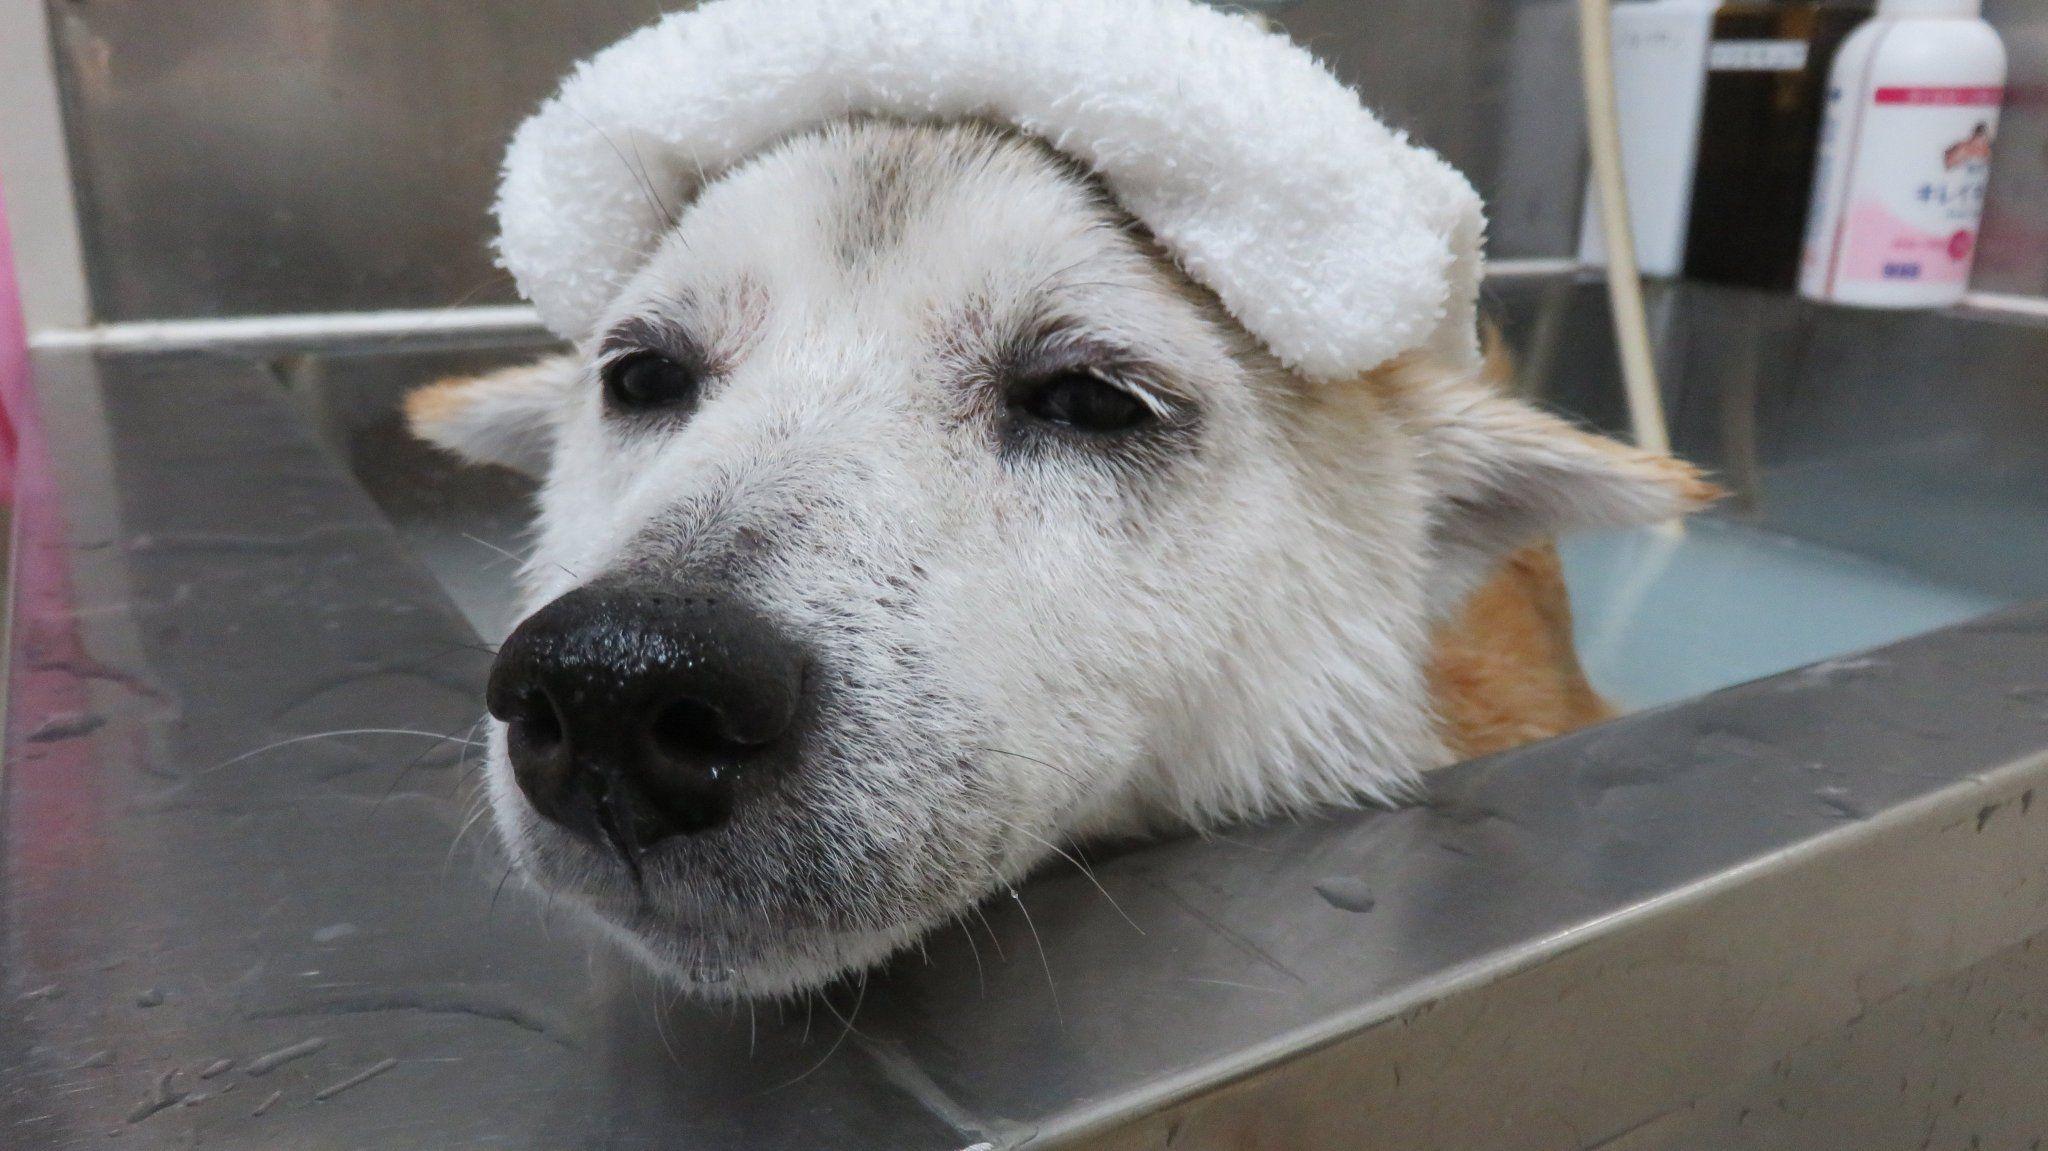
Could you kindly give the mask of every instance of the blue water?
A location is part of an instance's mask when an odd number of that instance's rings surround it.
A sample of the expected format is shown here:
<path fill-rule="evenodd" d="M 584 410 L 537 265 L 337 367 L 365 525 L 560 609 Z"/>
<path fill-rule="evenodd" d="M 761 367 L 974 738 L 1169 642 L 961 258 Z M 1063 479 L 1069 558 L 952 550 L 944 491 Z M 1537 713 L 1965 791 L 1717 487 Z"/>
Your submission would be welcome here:
<path fill-rule="evenodd" d="M 1617 705 L 1632 708 L 1656 705 L 1889 642 L 1989 612 L 2007 602 L 1980 592 L 1945 585 L 1850 554 L 1754 530 L 1726 520 L 1695 518 L 1678 539 L 1653 530 L 1583 534 L 1559 541 L 1572 596 L 1580 654 L 1591 681 Z"/>

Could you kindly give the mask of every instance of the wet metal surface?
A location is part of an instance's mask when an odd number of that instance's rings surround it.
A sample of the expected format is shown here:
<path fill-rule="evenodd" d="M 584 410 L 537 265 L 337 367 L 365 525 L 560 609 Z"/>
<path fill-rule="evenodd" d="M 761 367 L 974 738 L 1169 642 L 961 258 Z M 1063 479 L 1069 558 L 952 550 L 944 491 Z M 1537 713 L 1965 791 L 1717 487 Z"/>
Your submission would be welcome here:
<path fill-rule="evenodd" d="M 1742 1082 L 1869 1009 L 2015 948 L 2048 927 L 2048 607 L 2024 608 L 1441 773 L 1430 807 L 1309 820 L 1103 855 L 1090 880 L 1055 869 L 883 973 L 810 1002 L 735 1009 L 677 1004 L 512 880 L 480 827 L 461 835 L 470 796 L 467 749 L 488 652 L 277 377 L 238 361 L 189 357 L 105 361 L 49 356 L 38 367 L 58 499 L 22 511 L 52 529 L 18 589 L 0 846 L 0 1143 L 27 1151 L 73 1147 L 810 1148 L 962 1151 L 966 1147 L 1578 1147 L 1648 1130 L 1722 1082 Z M 303 739 L 314 732 L 371 728 L 427 732 Z"/>

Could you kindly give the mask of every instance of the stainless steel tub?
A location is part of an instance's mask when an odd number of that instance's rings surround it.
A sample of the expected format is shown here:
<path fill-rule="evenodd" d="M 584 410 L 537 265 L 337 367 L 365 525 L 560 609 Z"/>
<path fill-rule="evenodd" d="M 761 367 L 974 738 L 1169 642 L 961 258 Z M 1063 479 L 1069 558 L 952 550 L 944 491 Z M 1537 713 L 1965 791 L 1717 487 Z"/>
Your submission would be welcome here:
<path fill-rule="evenodd" d="M 1653 570 L 1632 541 L 1573 541 L 1570 554 L 1595 673 L 1645 710 L 1585 733 L 1440 773 L 1430 806 L 1305 820 L 1131 849 L 1095 860 L 1097 880 L 1056 868 L 884 972 L 808 1001 L 737 1009 L 684 1004 L 586 940 L 508 874 L 485 833 L 463 835 L 485 634 L 507 623 L 500 561 L 481 543 L 516 547 L 517 485 L 453 472 L 395 439 L 388 401 L 400 384 L 514 351 L 354 349 L 119 357 L 48 353 L 38 362 L 48 452 L 21 502 L 0 869 L 0 1147 L 503 1148 L 1530 1148 L 2015 1146 L 2048 1132 L 2048 1099 L 2023 1087 L 2047 1065 L 2048 787 L 2048 607 L 1989 608 L 2039 593 L 1975 580 L 1946 552 L 1917 566 L 1794 533 L 1780 503 L 1738 508 Z M 1771 592 L 1742 588 L 1778 548 Z"/>

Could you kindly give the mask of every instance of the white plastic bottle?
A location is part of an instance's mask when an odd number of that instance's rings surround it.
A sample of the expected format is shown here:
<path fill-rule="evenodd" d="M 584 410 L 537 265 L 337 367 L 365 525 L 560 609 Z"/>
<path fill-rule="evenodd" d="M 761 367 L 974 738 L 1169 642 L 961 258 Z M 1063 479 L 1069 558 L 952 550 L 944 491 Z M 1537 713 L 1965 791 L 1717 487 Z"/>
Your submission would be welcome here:
<path fill-rule="evenodd" d="M 1995 30 L 1980 17 L 1981 0 L 1880 0 L 1876 15 L 1848 38 L 1831 69 L 1828 100 L 1801 268 L 1800 294 L 1812 299 L 1873 307 L 1922 308 L 1951 305 L 1964 295 L 1973 263 L 2006 73 L 2006 52 Z"/>
<path fill-rule="evenodd" d="M 1651 276 L 1676 276 L 1683 268 L 1713 22 L 1721 0 L 1638 0 L 1614 5 L 1611 16 L 1615 82 L 1624 174 L 1639 270 Z M 1588 173 L 1581 223 L 1579 261 L 1591 267 L 1607 264 L 1596 180 Z"/>

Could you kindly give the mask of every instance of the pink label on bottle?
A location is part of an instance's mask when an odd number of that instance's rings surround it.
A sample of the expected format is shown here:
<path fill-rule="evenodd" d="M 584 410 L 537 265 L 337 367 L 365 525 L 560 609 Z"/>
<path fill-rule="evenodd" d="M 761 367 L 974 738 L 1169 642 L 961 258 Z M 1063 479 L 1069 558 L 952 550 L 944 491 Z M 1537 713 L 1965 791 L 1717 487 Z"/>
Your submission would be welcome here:
<path fill-rule="evenodd" d="M 1873 198 L 1861 200 L 1853 206 L 1848 223 L 1848 243 L 1841 271 L 1844 276 L 1858 280 L 1949 284 L 1964 281 L 1968 276 L 1974 244 L 1974 231 L 1960 228 L 1946 234 L 1935 234 L 1911 225 Z"/>
<path fill-rule="evenodd" d="M 1935 87 L 1922 86 L 1918 87 L 1879 87 L 1875 93 L 1875 103 L 1880 105 L 1959 106 L 1998 106 L 2001 102 L 2004 90 L 1998 86 L 1949 86 Z"/>

